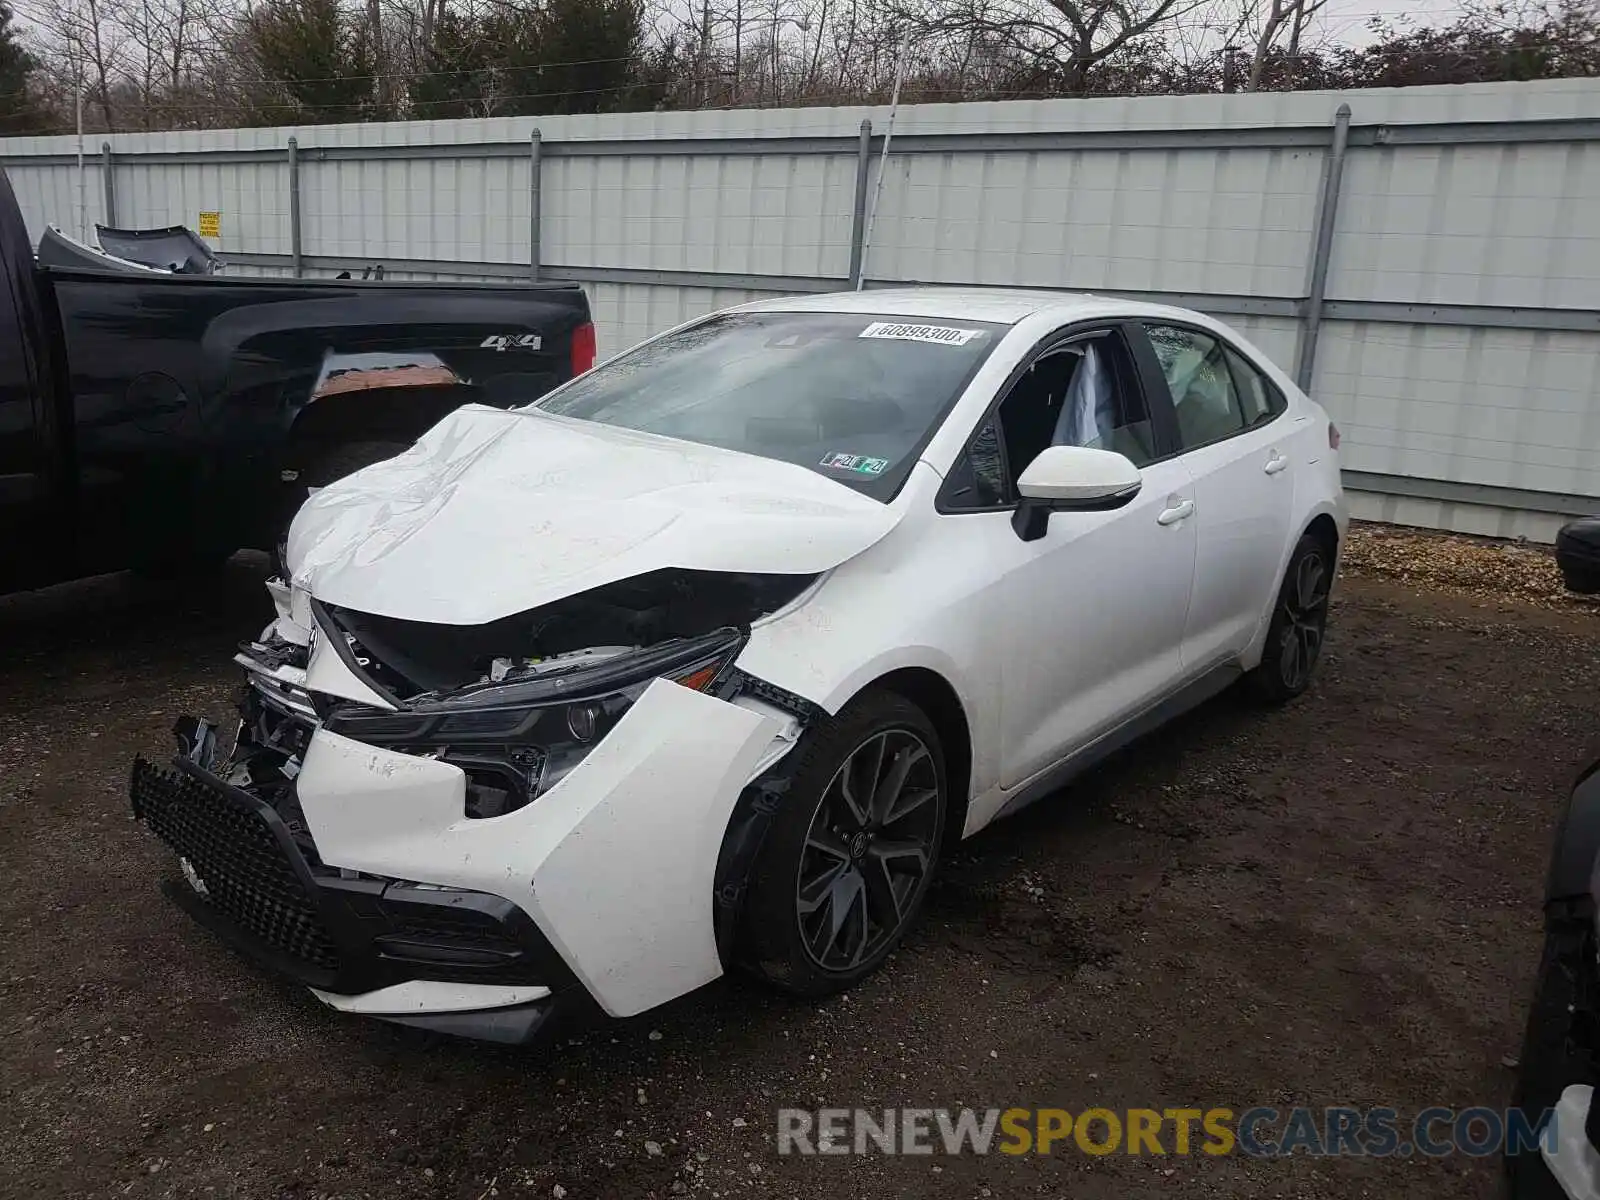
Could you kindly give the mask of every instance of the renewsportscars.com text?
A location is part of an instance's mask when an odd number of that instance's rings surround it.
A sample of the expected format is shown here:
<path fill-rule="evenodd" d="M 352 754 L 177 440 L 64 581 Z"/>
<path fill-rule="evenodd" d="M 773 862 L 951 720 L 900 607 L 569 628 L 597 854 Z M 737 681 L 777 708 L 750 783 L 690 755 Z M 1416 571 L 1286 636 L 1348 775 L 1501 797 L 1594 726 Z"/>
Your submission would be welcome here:
<path fill-rule="evenodd" d="M 970 1154 L 1204 1155 L 1386 1157 L 1512 1154 L 1556 1147 L 1559 1133 L 1552 1113 L 1532 1117 L 1518 1109 L 1429 1107 L 1406 1119 L 1395 1108 L 1171 1108 L 1015 1108 L 779 1109 L 777 1116 L 777 1150 L 782 1155 L 897 1154 L 901 1155 Z"/>

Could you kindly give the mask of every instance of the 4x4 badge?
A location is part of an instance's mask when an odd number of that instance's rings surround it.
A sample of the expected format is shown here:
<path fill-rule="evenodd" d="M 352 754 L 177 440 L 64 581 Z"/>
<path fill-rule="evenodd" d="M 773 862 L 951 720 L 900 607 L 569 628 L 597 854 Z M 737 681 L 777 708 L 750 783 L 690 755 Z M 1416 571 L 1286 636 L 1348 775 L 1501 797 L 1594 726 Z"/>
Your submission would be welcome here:
<path fill-rule="evenodd" d="M 487 336 L 479 347 L 499 351 L 505 351 L 509 349 L 530 350 L 538 350 L 542 348 L 542 336 L 538 334 L 497 334 Z"/>

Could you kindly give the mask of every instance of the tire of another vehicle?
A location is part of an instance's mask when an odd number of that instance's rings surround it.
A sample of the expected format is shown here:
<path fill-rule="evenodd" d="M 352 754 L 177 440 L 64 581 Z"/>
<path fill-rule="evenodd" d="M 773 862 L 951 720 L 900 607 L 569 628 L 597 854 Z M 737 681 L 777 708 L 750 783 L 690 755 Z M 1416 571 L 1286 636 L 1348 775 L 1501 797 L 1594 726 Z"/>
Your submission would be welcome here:
<path fill-rule="evenodd" d="M 1325 633 L 1334 565 L 1334 551 L 1321 539 L 1308 533 L 1302 536 L 1291 554 L 1272 613 L 1260 663 L 1245 676 L 1248 688 L 1258 699 L 1271 704 L 1282 704 L 1300 695 L 1308 687 L 1320 656 Z"/>
<path fill-rule="evenodd" d="M 870 690 L 855 699 L 833 718 L 811 729 L 796 752 L 784 802 L 774 817 L 751 873 L 739 945 L 739 960 L 747 970 L 774 987 L 800 996 L 819 997 L 848 989 L 880 966 L 916 921 L 934 873 L 949 808 L 944 756 L 936 730 L 922 710 L 896 693 Z M 859 804 L 870 790 L 872 803 Z"/>
<path fill-rule="evenodd" d="M 1566 588 L 1576 594 L 1589 595 L 1600 593 L 1600 517 L 1582 517 L 1569 522 L 1560 528 L 1556 536 L 1555 549 L 1556 559 Z"/>
<path fill-rule="evenodd" d="M 294 485 L 273 550 L 273 568 L 280 577 L 287 578 L 286 547 L 288 528 L 295 514 L 310 494 L 308 489 L 324 487 L 362 468 L 394 457 L 408 449 L 410 442 L 374 440 L 334 444 L 310 456 Z"/>
<path fill-rule="evenodd" d="M 1568 1084 L 1596 1082 L 1585 1059 L 1573 1051 L 1568 1038 L 1572 1007 L 1578 998 L 1577 972 L 1589 966 L 1587 923 L 1591 920 L 1586 905 L 1559 905 L 1547 910 L 1543 951 L 1529 1013 L 1510 1107 L 1522 1110 L 1531 1125 L 1545 1110 L 1554 1106 Z M 1512 1200 L 1565 1200 L 1565 1193 L 1537 1151 L 1504 1156 Z M 1582 1131 L 1562 1132 L 1562 1136 L 1580 1136 Z"/>

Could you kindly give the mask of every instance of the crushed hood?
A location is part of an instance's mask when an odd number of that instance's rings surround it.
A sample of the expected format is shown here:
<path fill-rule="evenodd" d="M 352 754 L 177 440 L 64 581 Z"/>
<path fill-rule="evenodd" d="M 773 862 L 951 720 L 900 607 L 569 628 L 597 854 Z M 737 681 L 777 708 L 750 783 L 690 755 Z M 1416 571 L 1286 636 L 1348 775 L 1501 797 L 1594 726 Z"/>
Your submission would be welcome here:
<path fill-rule="evenodd" d="M 900 513 L 800 466 L 539 412 L 514 413 L 472 404 L 443 419 L 406 454 L 360 471 L 318 492 L 302 507 L 291 527 L 287 556 L 294 582 L 325 602 L 387 617 L 474 626 L 609 583 L 664 568 L 760 573 L 817 573 L 837 566 L 887 535 Z"/>

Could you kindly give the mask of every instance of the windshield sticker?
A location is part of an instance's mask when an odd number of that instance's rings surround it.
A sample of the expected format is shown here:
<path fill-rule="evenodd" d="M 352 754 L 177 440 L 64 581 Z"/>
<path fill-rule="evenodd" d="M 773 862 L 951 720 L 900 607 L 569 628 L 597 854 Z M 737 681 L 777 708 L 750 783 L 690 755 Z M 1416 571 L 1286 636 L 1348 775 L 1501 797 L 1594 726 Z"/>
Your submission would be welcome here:
<path fill-rule="evenodd" d="M 861 331 L 857 337 L 913 341 L 952 346 L 963 346 L 983 334 L 984 330 L 932 325 L 883 322 L 874 322 Z"/>
<path fill-rule="evenodd" d="M 880 475 L 888 468 L 889 460 L 878 457 L 870 457 L 839 452 L 834 452 L 825 456 L 820 465 L 825 468 L 848 471 L 855 473 L 874 476 Z"/>

